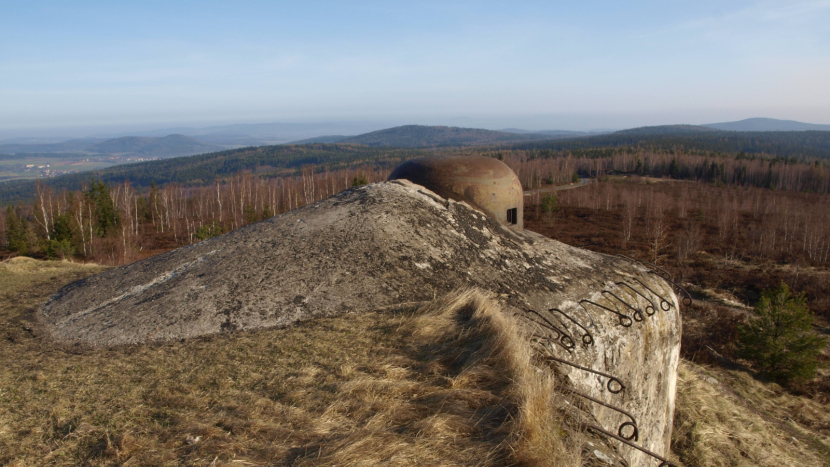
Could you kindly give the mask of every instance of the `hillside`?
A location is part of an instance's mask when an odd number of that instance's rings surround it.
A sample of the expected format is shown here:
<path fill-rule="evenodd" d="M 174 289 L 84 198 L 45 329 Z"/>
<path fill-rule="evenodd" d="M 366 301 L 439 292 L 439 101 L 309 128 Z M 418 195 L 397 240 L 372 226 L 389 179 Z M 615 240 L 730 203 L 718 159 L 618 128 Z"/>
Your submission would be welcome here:
<path fill-rule="evenodd" d="M 135 136 L 117 138 L 99 143 L 88 147 L 87 151 L 105 154 L 128 154 L 162 158 L 184 156 L 217 151 L 223 149 L 218 146 L 206 144 L 189 137 L 174 134 L 159 138 L 149 137 L 133 137 Z"/>
<path fill-rule="evenodd" d="M 64 189 L 78 190 L 92 178 L 96 177 L 108 183 L 120 183 L 128 179 L 133 186 L 146 187 L 154 182 L 160 185 L 172 182 L 197 185 L 211 182 L 217 178 L 245 171 L 268 174 L 281 174 L 292 173 L 309 164 L 326 165 L 332 170 L 367 163 L 392 169 L 399 161 L 428 154 L 419 150 L 405 149 L 373 148 L 357 145 L 341 145 L 312 144 L 308 145 L 282 145 L 230 150 L 205 154 L 120 165 L 91 172 L 85 172 L 40 180 L 57 191 Z M 3 204 L 30 200 L 35 194 L 35 180 L 14 180 L 0 183 L 0 198 Z"/>
<path fill-rule="evenodd" d="M 323 143 L 327 144 L 340 142 L 351 137 L 344 135 L 326 135 L 324 136 L 314 137 L 306 139 L 295 141 L 288 143 L 293 145 Z"/>
<path fill-rule="evenodd" d="M 534 134 L 520 134 L 480 129 L 439 126 L 406 125 L 377 131 L 343 139 L 339 143 L 389 147 L 416 148 L 485 145 L 547 139 L 554 136 Z"/>
<path fill-rule="evenodd" d="M 670 126 L 643 127 L 613 133 L 579 138 L 515 143 L 503 146 L 515 149 L 544 149 L 582 153 L 602 152 L 608 149 L 625 148 L 647 148 L 652 150 L 669 151 L 679 150 L 737 154 L 743 152 L 749 154 L 767 154 L 775 157 L 796 158 L 800 157 L 830 159 L 830 132 L 820 131 L 786 132 L 781 131 L 767 132 L 731 132 L 690 125 L 674 125 Z"/>
<path fill-rule="evenodd" d="M 761 131 L 830 131 L 830 125 L 805 123 L 791 120 L 782 120 L 767 118 L 750 118 L 740 121 L 728 122 L 705 124 L 701 126 L 722 130 L 750 132 Z"/>
<path fill-rule="evenodd" d="M 106 140 L 99 138 L 87 138 L 83 139 L 75 139 L 57 143 L 41 144 L 6 144 L 0 145 L 0 154 L 39 153 L 43 154 L 56 153 L 65 153 L 82 152 L 86 151 L 92 146 Z"/>

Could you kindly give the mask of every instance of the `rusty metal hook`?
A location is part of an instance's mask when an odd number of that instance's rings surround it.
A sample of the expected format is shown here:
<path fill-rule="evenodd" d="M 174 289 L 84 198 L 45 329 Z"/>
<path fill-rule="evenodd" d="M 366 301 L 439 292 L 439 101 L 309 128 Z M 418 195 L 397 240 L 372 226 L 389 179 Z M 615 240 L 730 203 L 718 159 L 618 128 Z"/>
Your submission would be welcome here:
<path fill-rule="evenodd" d="M 528 309 L 525 312 L 532 312 L 547 322 L 549 326 L 544 325 L 526 315 L 520 315 L 529 321 L 540 327 L 556 333 L 556 335 L 554 339 L 536 334 L 531 336 L 534 337 L 557 343 L 570 352 L 575 347 L 575 343 L 572 337 L 559 329 L 534 310 Z"/>
<path fill-rule="evenodd" d="M 609 308 L 597 303 L 590 300 L 584 299 L 577 303 L 581 306 L 587 311 L 587 308 L 582 303 L 589 303 L 595 306 L 615 314 L 618 315 L 619 320 L 620 324 L 624 327 L 630 327 L 633 323 L 632 318 L 615 310 Z"/>
<path fill-rule="evenodd" d="M 648 316 L 652 316 L 656 313 L 656 309 L 653 302 L 646 296 L 634 288 L 626 282 L 618 282 L 614 284 L 621 288 L 623 285 L 644 299 L 650 304 L 645 307 L 645 311 Z M 652 310 L 649 314 L 649 307 Z"/>
<path fill-rule="evenodd" d="M 641 310 L 635 308 L 615 294 L 607 290 L 600 291 L 602 296 L 606 294 L 610 295 L 620 302 L 633 311 L 633 316 L 635 321 L 640 322 L 644 321 L 644 317 Z M 609 300 L 613 305 L 613 301 Z"/>
<path fill-rule="evenodd" d="M 587 394 L 582 393 L 568 387 L 569 391 L 579 396 L 616 411 L 628 417 L 630 421 L 622 423 L 618 428 L 618 435 L 624 439 L 638 441 L 638 429 L 636 419 L 628 412 L 618 407 L 595 398 Z M 633 427 L 632 435 L 626 436 L 622 433 L 625 427 Z"/>
<path fill-rule="evenodd" d="M 557 308 L 551 308 L 548 312 L 556 311 L 564 316 L 576 325 L 582 329 L 584 333 L 582 337 L 582 341 L 584 345 L 593 345 L 594 341 L 593 337 L 587 328 L 586 328 L 569 315 L 565 313 Z"/>
<path fill-rule="evenodd" d="M 555 343 L 561 346 L 569 352 L 573 352 L 573 348 L 575 347 L 575 343 L 571 339 L 566 336 L 562 336 L 558 339 L 551 339 L 550 337 L 544 336 L 537 334 L 532 334 L 531 337 L 546 341 Z"/>
<path fill-rule="evenodd" d="M 666 280 L 677 290 L 681 291 L 686 296 L 681 300 L 683 304 L 687 306 L 691 306 L 693 302 L 692 298 L 688 291 L 687 291 L 681 286 L 673 281 L 674 280 L 663 278 Z M 649 271 L 653 274 L 660 276 L 653 271 Z"/>
<path fill-rule="evenodd" d="M 544 358 L 569 365 L 579 369 L 603 376 L 609 379 L 605 387 L 613 394 L 617 394 L 625 390 L 625 386 L 619 378 L 603 372 L 582 366 L 572 362 L 549 355 L 545 355 Z M 619 386 L 617 390 L 612 389 L 612 382 Z"/>
<path fill-rule="evenodd" d="M 673 303 L 667 300 L 662 296 L 658 294 L 637 278 L 631 278 L 637 282 L 652 294 L 661 299 L 660 306 L 663 311 L 669 311 L 674 305 Z"/>
<path fill-rule="evenodd" d="M 624 443 L 625 444 L 631 447 L 639 450 L 652 457 L 661 461 L 658 467 L 676 467 L 678 466 L 661 456 L 618 435 L 604 429 L 596 425 L 588 423 L 581 423 L 585 428 L 589 428 L 597 431 Z"/>
<path fill-rule="evenodd" d="M 673 280 L 673 275 L 664 269 L 656 265 L 656 264 L 629 257 L 621 254 L 617 254 L 616 256 L 630 260 L 641 264 L 651 271 L 656 273 L 653 269 L 659 270 L 663 274 L 657 274 L 669 280 Z"/>
<path fill-rule="evenodd" d="M 560 340 L 566 339 L 571 343 L 570 348 L 574 348 L 574 341 L 572 337 L 566 332 L 558 328 L 540 313 L 535 310 L 531 309 L 525 310 L 534 314 L 543 320 L 548 326 L 541 325 L 557 333 Z M 537 324 L 542 324 L 537 322 Z"/>

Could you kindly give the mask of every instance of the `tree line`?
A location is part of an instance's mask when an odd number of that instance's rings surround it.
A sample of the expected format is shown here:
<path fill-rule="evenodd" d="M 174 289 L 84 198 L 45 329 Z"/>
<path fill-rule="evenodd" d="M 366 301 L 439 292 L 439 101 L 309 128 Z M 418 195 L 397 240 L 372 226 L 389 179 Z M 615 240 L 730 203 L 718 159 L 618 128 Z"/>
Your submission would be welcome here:
<path fill-rule="evenodd" d="M 152 180 L 145 186 L 130 179 L 89 178 L 78 189 L 58 188 L 45 182 L 35 183 L 33 201 L 7 206 L 0 214 L 0 243 L 7 254 L 29 254 L 47 257 L 75 257 L 107 264 L 120 264 L 222 233 L 319 200 L 359 182 L 382 181 L 406 153 L 378 152 L 374 161 L 354 167 L 347 156 L 326 165 L 305 164 L 295 170 L 265 171 L 238 161 L 225 161 L 239 170 L 197 185 L 177 181 L 156 184 Z M 602 157 L 588 157 L 569 154 L 545 154 L 538 151 L 459 148 L 442 153 L 461 155 L 480 154 L 501 159 L 517 173 L 525 189 L 568 184 L 584 176 L 599 180 L 623 176 L 703 182 L 707 186 L 757 188 L 734 196 L 729 203 L 717 200 L 723 214 L 735 219 L 752 219 L 735 225 L 752 227 L 751 233 L 742 232 L 741 244 L 751 244 L 747 254 L 772 256 L 778 252 L 792 252 L 796 248 L 795 231 L 803 237 L 800 245 L 809 253 L 810 261 L 826 262 L 827 252 L 825 209 L 808 218 L 792 199 L 771 195 L 775 192 L 830 194 L 830 169 L 821 163 L 766 159 L 742 155 L 718 158 L 697 154 L 621 150 Z M 565 194 L 565 202 L 596 203 L 613 200 L 617 204 L 631 194 L 612 194 L 613 188 L 595 188 Z M 710 195 L 689 190 L 683 199 L 663 203 L 685 213 L 688 199 L 702 199 Z M 749 202 L 764 207 L 763 222 L 757 224 L 758 212 L 745 213 Z M 637 201 L 638 213 L 651 212 L 653 204 Z M 157 173 L 158 179 L 169 179 L 171 174 Z M 661 250 L 659 236 L 655 234 L 656 250 Z M 199 155 L 217 165 L 223 162 Z M 633 229 L 631 221 L 622 232 Z M 122 176 L 131 173 L 122 167 Z"/>
<path fill-rule="evenodd" d="M 72 258 L 112 265 L 120 265 L 163 251 L 197 242 L 326 198 L 349 187 L 385 180 L 391 171 L 368 166 L 333 171 L 325 167 L 318 171 L 311 165 L 302 168 L 297 176 L 268 178 L 255 176 L 250 172 L 242 172 L 205 186 L 189 187 L 176 183 L 159 186 L 153 184 L 147 189 L 136 188 L 128 181 L 111 185 L 94 178 L 77 191 L 63 190 L 59 192 L 42 183 L 37 184 L 35 201 L 29 205 L 7 206 L 0 218 L 0 242 L 7 255 L 29 255 L 46 258 Z"/>

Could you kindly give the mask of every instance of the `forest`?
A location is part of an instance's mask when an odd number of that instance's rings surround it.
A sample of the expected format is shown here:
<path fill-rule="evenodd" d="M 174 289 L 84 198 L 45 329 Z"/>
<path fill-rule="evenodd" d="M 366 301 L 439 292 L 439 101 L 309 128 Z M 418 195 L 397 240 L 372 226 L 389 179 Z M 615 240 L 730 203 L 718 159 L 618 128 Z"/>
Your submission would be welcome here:
<path fill-rule="evenodd" d="M 43 181 L 54 190 L 79 190 L 93 177 L 111 185 L 128 181 L 137 188 L 148 188 L 153 182 L 160 186 L 175 182 L 189 187 L 205 185 L 243 171 L 249 171 L 260 177 L 296 176 L 303 166 L 311 164 L 333 170 L 367 164 L 390 168 L 407 159 L 432 154 L 478 154 L 517 157 L 527 160 L 546 159 L 578 159 L 580 176 L 590 176 L 597 171 L 616 171 L 658 177 L 668 175 L 675 179 L 697 180 L 801 191 L 828 192 L 822 174 L 830 169 L 830 132 L 742 132 L 722 131 L 704 127 L 680 126 L 648 127 L 580 138 L 573 135 L 519 135 L 501 132 L 447 127 L 404 126 L 349 138 L 343 142 L 248 147 L 193 156 L 121 165 L 84 173 L 71 174 Z M 30 203 L 35 194 L 35 180 L 18 180 L 0 183 L 0 204 Z M 505 143 L 503 137 L 515 139 L 560 138 L 521 143 Z M 781 175 L 798 169 L 794 179 Z"/>

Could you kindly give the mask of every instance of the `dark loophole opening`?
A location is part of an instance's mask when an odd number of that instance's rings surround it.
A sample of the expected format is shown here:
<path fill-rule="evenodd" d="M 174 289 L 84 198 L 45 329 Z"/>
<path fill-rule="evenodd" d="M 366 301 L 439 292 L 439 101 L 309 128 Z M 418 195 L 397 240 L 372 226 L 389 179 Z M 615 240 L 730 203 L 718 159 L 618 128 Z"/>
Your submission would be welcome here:
<path fill-rule="evenodd" d="M 514 225 L 518 223 L 518 213 L 517 208 L 512 208 L 507 210 L 507 222 Z"/>

